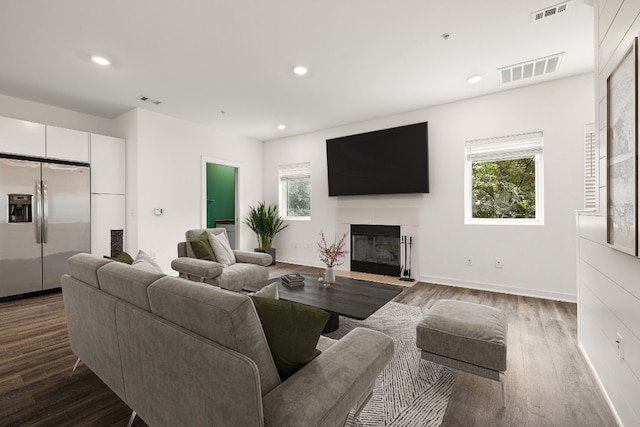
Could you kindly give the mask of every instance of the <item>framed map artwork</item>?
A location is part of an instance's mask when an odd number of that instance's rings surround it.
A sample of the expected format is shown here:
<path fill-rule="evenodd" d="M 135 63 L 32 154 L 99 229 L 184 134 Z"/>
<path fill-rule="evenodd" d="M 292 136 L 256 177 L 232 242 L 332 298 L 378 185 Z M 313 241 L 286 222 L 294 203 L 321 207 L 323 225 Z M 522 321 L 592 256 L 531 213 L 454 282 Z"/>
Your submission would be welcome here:
<path fill-rule="evenodd" d="M 616 249 L 634 256 L 638 255 L 638 218 L 637 214 L 638 204 L 638 195 L 637 174 L 638 168 L 637 131 L 638 127 L 637 120 L 637 38 L 635 38 L 631 47 L 607 79 L 607 234 L 607 243 Z"/>

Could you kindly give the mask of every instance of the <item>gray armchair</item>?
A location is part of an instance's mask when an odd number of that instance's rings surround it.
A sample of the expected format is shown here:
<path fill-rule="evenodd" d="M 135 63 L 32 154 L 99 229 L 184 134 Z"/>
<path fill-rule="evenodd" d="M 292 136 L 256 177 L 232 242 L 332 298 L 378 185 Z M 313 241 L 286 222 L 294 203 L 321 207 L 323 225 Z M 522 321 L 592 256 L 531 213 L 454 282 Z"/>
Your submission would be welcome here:
<path fill-rule="evenodd" d="M 212 228 L 210 229 L 199 229 L 189 230 L 185 233 L 186 241 L 177 243 L 178 258 L 172 261 L 171 266 L 180 276 L 190 280 L 201 282 L 233 291 L 240 291 L 243 286 L 260 282 L 268 279 L 268 269 L 265 267 L 271 264 L 272 258 L 270 254 L 240 250 L 232 250 L 236 259 L 236 263 L 229 266 L 224 266 L 217 262 L 199 259 L 195 256 L 189 242 L 196 239 L 204 231 L 209 231 L 215 234 L 227 233 L 225 228 Z"/>

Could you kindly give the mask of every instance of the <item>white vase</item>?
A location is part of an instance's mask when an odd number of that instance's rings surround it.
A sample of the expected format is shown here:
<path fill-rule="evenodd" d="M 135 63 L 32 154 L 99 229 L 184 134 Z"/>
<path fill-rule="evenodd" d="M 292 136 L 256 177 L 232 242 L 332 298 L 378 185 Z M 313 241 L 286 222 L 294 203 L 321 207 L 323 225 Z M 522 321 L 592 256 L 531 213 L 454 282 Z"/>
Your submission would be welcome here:
<path fill-rule="evenodd" d="M 327 285 L 331 284 L 335 282 L 335 272 L 332 267 L 328 267 L 325 269 L 324 280 L 324 284 Z"/>

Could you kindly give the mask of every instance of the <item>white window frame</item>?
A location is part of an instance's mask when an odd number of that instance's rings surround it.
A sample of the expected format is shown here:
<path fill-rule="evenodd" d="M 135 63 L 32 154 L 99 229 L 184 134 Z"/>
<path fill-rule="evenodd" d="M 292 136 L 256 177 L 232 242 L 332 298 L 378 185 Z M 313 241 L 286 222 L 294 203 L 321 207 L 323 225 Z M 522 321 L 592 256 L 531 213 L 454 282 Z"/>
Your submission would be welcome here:
<path fill-rule="evenodd" d="M 599 204 L 599 190 L 598 167 L 598 150 L 595 132 L 595 128 L 593 124 L 585 125 L 584 158 L 584 210 L 591 211 L 597 211 Z"/>
<path fill-rule="evenodd" d="M 543 136 L 542 131 L 530 133 L 467 141 L 465 143 L 465 199 L 464 203 L 465 211 L 465 224 L 507 225 L 544 225 L 544 219 Z M 511 160 L 534 156 L 535 166 L 535 201 L 536 209 L 535 218 L 472 218 L 472 162 L 487 161 Z"/>
<path fill-rule="evenodd" d="M 309 161 L 304 163 L 300 163 L 283 165 L 279 165 L 279 199 L 280 207 L 279 211 L 283 219 L 298 221 L 309 221 L 312 216 L 292 216 L 288 215 L 288 182 L 295 181 L 308 180 L 311 186 L 311 165 Z M 311 210 L 311 193 L 309 196 L 309 204 Z"/>

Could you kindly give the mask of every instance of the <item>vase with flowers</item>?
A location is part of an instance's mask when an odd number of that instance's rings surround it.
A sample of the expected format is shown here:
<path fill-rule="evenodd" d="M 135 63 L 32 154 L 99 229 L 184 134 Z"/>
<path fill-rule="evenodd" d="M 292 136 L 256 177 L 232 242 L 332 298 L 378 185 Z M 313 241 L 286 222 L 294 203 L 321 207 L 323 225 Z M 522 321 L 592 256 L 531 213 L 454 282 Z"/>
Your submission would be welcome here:
<path fill-rule="evenodd" d="M 328 286 L 335 282 L 335 272 L 332 267 L 342 264 L 342 258 L 349 252 L 344 249 L 345 245 L 345 240 L 349 232 L 347 232 L 337 241 L 334 240 L 334 244 L 328 245 L 324 233 L 320 230 L 320 242 L 317 242 L 320 259 L 326 266 L 323 285 Z"/>

